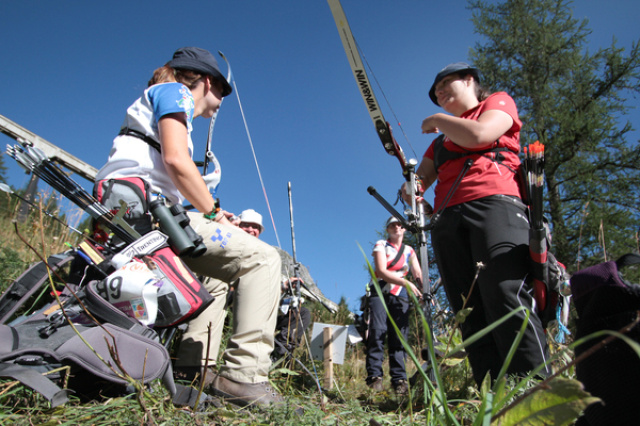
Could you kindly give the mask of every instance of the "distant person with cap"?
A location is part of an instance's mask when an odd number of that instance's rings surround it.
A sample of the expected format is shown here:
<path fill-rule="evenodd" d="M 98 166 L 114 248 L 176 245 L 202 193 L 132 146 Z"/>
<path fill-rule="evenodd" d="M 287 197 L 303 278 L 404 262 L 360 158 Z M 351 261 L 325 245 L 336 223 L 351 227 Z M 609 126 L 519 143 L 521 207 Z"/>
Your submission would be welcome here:
<path fill-rule="evenodd" d="M 387 239 L 376 241 L 373 252 L 375 274 L 384 297 L 384 301 L 404 340 L 407 341 L 409 332 L 409 310 L 411 306 L 407 288 L 418 298 L 422 298 L 422 289 L 406 278 L 409 272 L 417 284 L 422 288 L 422 272 L 416 253 L 412 247 L 403 243 L 405 229 L 397 218 L 392 216 L 386 221 L 385 228 Z M 392 388 L 400 397 L 408 393 L 407 377 L 405 367 L 406 352 L 386 313 L 383 303 L 375 290 L 371 288 L 371 294 L 369 302 L 370 312 L 369 330 L 366 345 L 366 355 L 367 385 L 374 390 L 379 391 L 383 390 L 383 372 L 384 346 L 386 337 L 389 357 L 389 370 Z"/>
<path fill-rule="evenodd" d="M 422 133 L 443 133 L 428 148 L 417 170 L 421 188 L 425 190 L 436 181 L 432 241 L 439 272 L 449 301 L 456 313 L 464 308 L 471 308 L 470 314 L 460 326 L 464 340 L 522 306 L 532 311 L 533 299 L 527 290 L 529 223 L 518 180 L 521 123 L 514 100 L 505 92 L 488 93 L 480 84 L 480 72 L 468 64 L 460 62 L 448 65 L 437 74 L 429 91 L 431 102 L 447 111 L 429 116 L 422 123 Z M 479 386 L 487 374 L 495 381 L 525 318 L 525 311 L 520 311 L 490 333 L 466 348 L 475 380 Z M 507 374 L 524 375 L 547 360 L 548 352 L 545 334 L 538 316 L 531 312 L 524 335 L 507 370 Z M 550 372 L 548 367 L 539 373 L 544 376 Z M 478 271 L 477 282 L 473 284 Z"/>
<path fill-rule="evenodd" d="M 264 231 L 264 227 L 262 223 L 262 215 L 258 213 L 252 209 L 247 209 L 242 212 L 239 216 L 240 222 L 238 226 L 246 232 L 255 237 L 258 238 L 260 234 Z"/>
<path fill-rule="evenodd" d="M 220 180 L 220 166 L 214 161 L 215 170 L 203 178 L 192 159 L 193 145 L 191 138 L 192 120 L 197 117 L 211 118 L 218 110 L 223 97 L 231 94 L 232 88 L 221 73 L 216 60 L 210 52 L 196 47 L 186 47 L 177 50 L 170 61 L 155 71 L 143 95 L 130 106 L 120 133 L 114 140 L 108 161 L 99 172 L 96 179 L 141 178 L 148 186 L 151 194 L 161 194 L 168 204 L 182 204 L 186 199 L 199 213 L 189 212 L 192 228 L 205 239 L 206 253 L 196 258 L 183 258 L 189 267 L 198 274 L 215 278 L 216 286 L 206 288 L 216 298 L 208 311 L 212 324 L 224 319 L 225 301 L 229 283 L 239 280 L 239 287 L 235 297 L 235 313 L 232 335 L 223 356 L 224 364 L 206 389 L 239 405 L 281 403 L 284 398 L 270 385 L 268 377 L 280 291 L 281 259 L 275 248 L 250 236 L 229 221 L 233 214 L 220 209 L 213 195 Z M 176 368 L 204 373 L 202 369 L 206 362 L 214 365 L 216 352 L 206 361 L 206 332 L 195 337 L 187 331 L 179 349 Z"/>

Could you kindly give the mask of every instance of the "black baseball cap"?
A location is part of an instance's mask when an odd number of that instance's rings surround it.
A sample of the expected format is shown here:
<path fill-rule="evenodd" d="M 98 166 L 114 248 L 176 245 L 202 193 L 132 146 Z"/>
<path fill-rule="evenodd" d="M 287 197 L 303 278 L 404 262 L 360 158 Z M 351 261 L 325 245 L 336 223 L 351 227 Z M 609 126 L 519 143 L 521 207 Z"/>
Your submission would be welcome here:
<path fill-rule="evenodd" d="M 459 73 L 464 75 L 471 74 L 478 83 L 479 81 L 479 71 L 468 64 L 464 62 L 456 62 L 448 65 L 441 70 L 439 72 L 436 76 L 434 81 L 429 91 L 429 96 L 433 103 L 439 106 L 435 92 L 435 86 L 443 79 L 447 76 L 452 74 Z"/>
<path fill-rule="evenodd" d="M 207 50 L 196 47 L 184 47 L 179 49 L 175 52 L 171 61 L 166 64 L 175 69 L 182 69 L 194 71 L 211 76 L 222 83 L 223 87 L 222 94 L 223 97 L 232 93 L 232 89 L 229 83 L 220 71 L 217 61 L 213 55 Z"/>

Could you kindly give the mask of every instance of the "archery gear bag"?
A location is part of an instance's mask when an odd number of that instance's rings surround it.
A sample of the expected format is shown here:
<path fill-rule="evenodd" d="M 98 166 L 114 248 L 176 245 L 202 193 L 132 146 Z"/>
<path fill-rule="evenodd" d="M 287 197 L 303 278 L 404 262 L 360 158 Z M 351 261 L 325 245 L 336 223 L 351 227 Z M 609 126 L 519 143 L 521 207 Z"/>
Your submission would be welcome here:
<path fill-rule="evenodd" d="M 201 283 L 166 244 L 166 236 L 156 231 L 144 236 L 114 256 L 106 256 L 89 243 L 80 244 L 79 249 L 48 258 L 52 276 L 59 275 L 58 281 L 66 283 L 57 301 L 49 284 L 49 270 L 43 262 L 35 265 L 20 276 L 0 299 L 0 376 L 12 377 L 44 395 L 54 406 L 65 403 L 69 391 L 60 389 L 59 384 L 64 378 L 59 369 L 63 367 L 72 374 L 69 387 L 81 396 L 93 397 L 96 391 L 112 390 L 118 394 L 131 393 L 129 387 L 135 382 L 146 384 L 160 378 L 173 395 L 175 390 L 169 354 L 154 328 L 173 326 L 192 318 L 204 310 L 214 300 Z M 146 324 L 140 321 L 142 305 L 148 314 L 151 308 L 143 303 L 154 300 L 155 318 L 148 315 Z M 37 296 L 46 300 L 37 306 L 35 313 L 27 308 Z M 125 304 L 124 292 L 127 286 L 134 289 Z M 133 275 L 127 276 L 119 269 L 125 265 Z M 45 371 L 55 371 L 53 375 L 41 376 Z M 69 265 L 69 271 L 62 272 Z M 136 296 L 135 289 L 141 292 Z"/>
<path fill-rule="evenodd" d="M 170 358 L 166 348 L 161 344 L 155 331 L 126 316 L 100 298 L 84 292 L 73 285 L 67 285 L 58 298 L 31 315 L 20 317 L 8 324 L 0 324 L 0 376 L 13 378 L 45 396 L 55 406 L 65 403 L 71 388 L 81 397 L 109 387 L 123 394 L 135 381 L 146 384 L 160 378 L 173 395 L 175 391 Z M 58 385 L 69 378 L 69 389 L 61 389 Z"/>
<path fill-rule="evenodd" d="M 201 282 L 187 266 L 167 245 L 167 236 L 158 231 L 153 231 L 140 238 L 107 261 L 114 269 L 105 279 L 90 281 L 87 291 L 97 295 L 129 316 L 148 326 L 157 327 L 175 326 L 199 315 L 214 299 Z"/>
<path fill-rule="evenodd" d="M 576 377 L 584 384 L 585 390 L 603 400 L 589 405 L 575 424 L 579 426 L 614 425 L 626 425 L 637 424 L 640 417 L 640 387 L 640 356 L 628 343 L 620 339 L 615 339 L 581 361 L 576 366 Z M 624 279 L 620 271 L 626 266 L 640 264 L 640 254 L 627 254 L 615 261 L 609 261 L 577 271 L 571 278 L 571 288 L 578 317 L 576 323 L 576 339 L 584 338 L 595 332 L 604 330 L 619 331 L 636 321 L 640 307 L 640 285 L 630 283 Z M 576 358 L 608 336 L 602 336 L 583 343 L 575 348 Z M 626 337 L 640 344 L 640 325 L 636 323 L 633 327 L 627 330 Z"/>

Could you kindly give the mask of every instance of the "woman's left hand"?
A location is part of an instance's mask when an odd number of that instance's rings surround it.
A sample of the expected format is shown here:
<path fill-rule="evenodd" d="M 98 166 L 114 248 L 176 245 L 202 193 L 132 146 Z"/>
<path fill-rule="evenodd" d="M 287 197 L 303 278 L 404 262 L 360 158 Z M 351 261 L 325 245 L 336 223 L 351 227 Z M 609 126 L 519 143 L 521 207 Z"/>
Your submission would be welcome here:
<path fill-rule="evenodd" d="M 413 283 L 409 282 L 410 288 L 411 290 L 418 299 L 421 300 L 422 298 L 422 294 L 421 292 Z"/>

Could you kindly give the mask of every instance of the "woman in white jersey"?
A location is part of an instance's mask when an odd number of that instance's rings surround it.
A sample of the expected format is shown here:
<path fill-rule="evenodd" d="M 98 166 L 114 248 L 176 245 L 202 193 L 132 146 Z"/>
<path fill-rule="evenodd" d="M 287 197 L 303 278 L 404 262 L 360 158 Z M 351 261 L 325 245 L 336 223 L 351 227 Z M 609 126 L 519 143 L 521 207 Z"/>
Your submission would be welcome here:
<path fill-rule="evenodd" d="M 126 118 L 119 135 L 115 138 L 108 162 L 99 172 L 96 180 L 138 177 L 146 180 L 153 194 L 161 194 L 169 204 L 181 203 L 186 199 L 198 212 L 189 212 L 192 228 L 203 237 L 207 250 L 203 256 L 183 259 L 195 273 L 218 279 L 208 281 L 216 285 L 208 289 L 216 299 L 208 310 L 212 330 L 222 330 L 216 325 L 224 319 L 224 305 L 230 282 L 240 280 L 235 293 L 233 331 L 217 375 L 208 373 L 207 390 L 242 405 L 279 403 L 283 401 L 281 395 L 269 385 L 268 376 L 280 290 L 280 257 L 273 247 L 249 235 L 229 221 L 233 215 L 218 208 L 209 189 L 216 187 L 220 177 L 219 164 L 206 183 L 192 159 L 193 145 L 191 140 L 192 120 L 197 117 L 211 118 L 218 109 L 224 96 L 230 94 L 232 89 L 220 72 L 217 62 L 210 52 L 196 47 L 186 47 L 177 50 L 166 65 L 156 70 L 143 95 L 128 108 Z M 200 320 L 198 327 L 186 331 L 178 353 L 177 368 L 200 372 L 206 361 L 207 329 Z M 214 365 L 218 354 L 209 353 L 208 365 Z"/>

